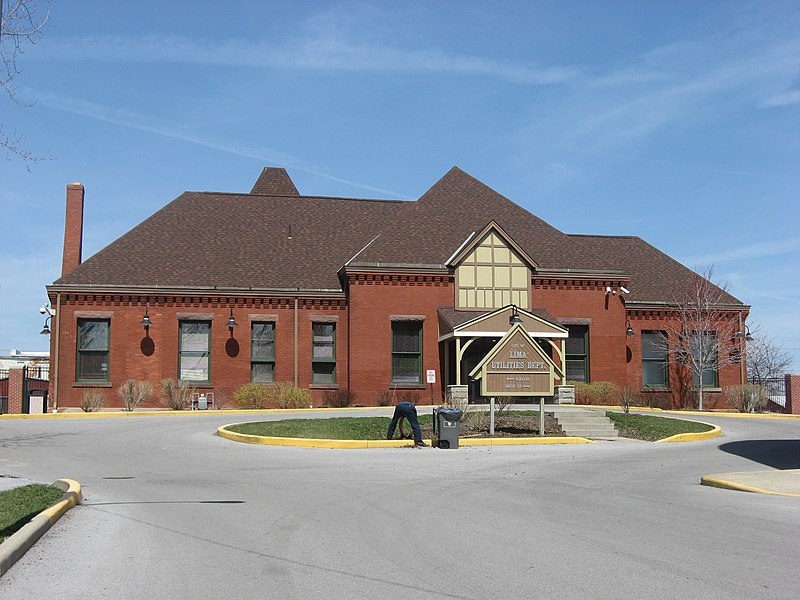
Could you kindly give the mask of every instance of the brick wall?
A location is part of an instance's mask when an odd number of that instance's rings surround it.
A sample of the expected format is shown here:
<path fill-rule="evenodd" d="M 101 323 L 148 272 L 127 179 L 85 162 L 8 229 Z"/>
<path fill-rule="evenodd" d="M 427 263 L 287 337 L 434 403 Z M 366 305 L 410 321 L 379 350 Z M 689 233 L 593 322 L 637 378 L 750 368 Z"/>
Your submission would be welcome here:
<path fill-rule="evenodd" d="M 431 394 L 430 386 L 425 384 L 425 371 L 432 369 L 436 370 L 437 381 L 432 390 L 434 402 L 440 402 L 442 397 L 442 370 L 439 357 L 438 306 L 453 305 L 453 288 L 448 278 L 437 275 L 393 275 L 366 274 L 353 276 L 349 278 L 350 357 L 350 388 L 358 392 L 359 402 L 376 405 L 378 394 L 383 391 L 417 391 L 421 402 L 429 403 Z M 392 386 L 391 346 L 392 342 L 392 317 L 419 317 L 423 318 L 422 337 L 422 382 L 416 386 Z"/>
<path fill-rule="evenodd" d="M 348 275 L 348 298 L 260 298 L 62 294 L 58 303 L 59 355 L 53 363 L 58 370 L 58 380 L 51 376 L 51 395 L 56 392 L 59 407 L 79 407 L 85 390 L 101 390 L 111 407 L 123 406 L 117 390 L 126 379 L 149 380 L 159 396 L 161 379 L 179 377 L 179 321 L 190 314 L 211 321 L 210 384 L 198 384 L 199 389 L 214 392 L 217 400 L 232 408 L 232 392 L 250 379 L 250 328 L 252 320 L 270 320 L 276 323 L 276 381 L 294 381 L 311 392 L 315 405 L 320 406 L 328 389 L 349 389 L 357 394 L 357 403 L 376 405 L 380 392 L 415 390 L 426 403 L 431 395 L 424 379 L 424 372 L 433 368 L 438 375 L 433 390 L 434 402 L 440 402 L 444 375 L 440 355 L 437 307 L 453 305 L 453 286 L 448 276 L 439 274 L 390 274 L 358 273 Z M 616 288 L 621 282 L 534 282 L 532 296 L 534 306 L 544 306 L 555 319 L 590 319 L 590 379 L 641 388 L 641 331 L 665 329 L 665 316 L 656 314 L 634 314 L 629 317 L 636 336 L 626 337 L 626 308 L 622 297 L 604 293 L 607 284 Z M 101 383 L 76 382 L 76 339 L 78 318 L 109 318 L 110 326 L 109 381 Z M 416 386 L 393 386 L 391 357 L 392 319 L 415 316 L 423 321 L 423 380 Z M 336 322 L 337 381 L 335 386 L 312 386 L 312 323 L 316 320 Z M 735 365 L 721 369 L 720 387 L 740 382 L 740 368 Z M 704 401 L 709 408 L 722 408 L 726 404 L 721 392 L 706 392 Z M 146 332 L 141 322 L 147 309 L 152 324 Z M 232 331 L 226 326 L 232 310 L 238 326 Z M 679 374 L 670 373 L 670 384 L 676 389 Z M 297 370 L 295 374 L 295 319 L 297 327 Z M 55 331 L 51 341 L 51 354 L 55 356 Z"/>
<path fill-rule="evenodd" d="M 67 186 L 66 199 L 65 231 L 62 266 L 62 275 L 68 273 L 81 264 L 82 256 L 82 238 L 84 203 L 84 186 L 79 183 L 74 183 Z"/>
<path fill-rule="evenodd" d="M 23 409 L 24 375 L 24 370 L 21 368 L 13 368 L 9 369 L 8 393 L 8 414 L 21 414 Z"/>

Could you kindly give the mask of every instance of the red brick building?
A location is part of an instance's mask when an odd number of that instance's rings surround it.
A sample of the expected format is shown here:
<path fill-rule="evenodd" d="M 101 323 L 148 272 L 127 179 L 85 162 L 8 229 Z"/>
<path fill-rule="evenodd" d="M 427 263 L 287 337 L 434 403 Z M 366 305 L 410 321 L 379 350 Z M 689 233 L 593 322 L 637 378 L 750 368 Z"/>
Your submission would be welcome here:
<path fill-rule="evenodd" d="M 229 401 L 233 390 L 245 382 L 292 382 L 310 390 L 318 406 L 326 390 L 349 389 L 361 404 L 376 404 L 379 392 L 415 389 L 428 398 L 427 371 L 437 372 L 432 392 L 437 401 L 445 385 L 468 382 L 468 374 L 509 327 L 509 317 L 517 311 L 526 330 L 571 380 L 613 382 L 663 396 L 679 393 L 667 355 L 653 349 L 652 339 L 673 317 L 674 292 L 694 276 L 691 271 L 637 237 L 564 234 L 456 167 L 414 202 L 302 196 L 284 169 L 266 168 L 249 193 L 186 192 L 85 262 L 81 255 L 84 191 L 80 184 L 68 185 L 62 277 L 46 288 L 55 313 L 51 326 L 51 406 L 78 407 L 85 389 L 107 389 L 109 405 L 120 405 L 115 390 L 127 379 L 150 380 L 156 390 L 162 378 L 182 378 Z M 722 386 L 744 382 L 744 366 L 733 364 L 710 373 L 706 398 L 719 401 Z M 725 336 L 742 327 L 749 307 L 725 293 Z"/>

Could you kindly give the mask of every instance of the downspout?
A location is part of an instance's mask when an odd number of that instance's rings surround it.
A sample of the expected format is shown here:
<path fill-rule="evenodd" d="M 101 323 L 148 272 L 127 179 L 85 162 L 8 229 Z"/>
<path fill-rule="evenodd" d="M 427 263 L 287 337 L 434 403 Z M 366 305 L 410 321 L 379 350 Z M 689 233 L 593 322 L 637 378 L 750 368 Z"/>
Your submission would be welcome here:
<path fill-rule="evenodd" d="M 53 355 L 51 358 L 51 368 L 53 375 L 53 412 L 58 412 L 58 363 L 60 343 L 60 327 L 61 305 L 61 295 L 60 291 L 57 295 L 56 308 L 56 320 L 53 334 L 55 335 L 55 339 Z"/>
<path fill-rule="evenodd" d="M 298 371 L 298 353 L 299 349 L 298 338 L 298 297 L 295 297 L 294 304 L 294 384 L 296 388 L 299 384 Z"/>
<path fill-rule="evenodd" d="M 741 311 L 739 311 L 738 318 L 739 323 L 738 332 L 742 332 L 742 337 L 739 338 L 740 354 L 740 374 L 741 384 L 744 385 L 747 383 L 745 374 L 746 364 L 746 342 Z"/>

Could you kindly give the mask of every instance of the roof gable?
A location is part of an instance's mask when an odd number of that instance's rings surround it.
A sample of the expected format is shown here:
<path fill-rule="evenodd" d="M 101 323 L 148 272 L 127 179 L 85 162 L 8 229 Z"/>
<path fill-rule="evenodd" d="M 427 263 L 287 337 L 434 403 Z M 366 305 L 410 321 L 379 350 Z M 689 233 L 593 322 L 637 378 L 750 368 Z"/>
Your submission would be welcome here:
<path fill-rule="evenodd" d="M 508 235 L 495 221 L 492 221 L 485 226 L 481 232 L 476 235 L 471 235 L 467 241 L 447 262 L 447 266 L 456 266 L 468 256 L 476 251 L 477 248 L 483 244 L 490 235 L 495 235 L 530 268 L 534 269 L 538 266 L 534 260 L 512 239 Z"/>
<path fill-rule="evenodd" d="M 257 180 L 251 189 L 250 194 L 258 194 L 288 196 L 299 196 L 299 193 L 292 180 L 284 168 L 265 167 Z"/>

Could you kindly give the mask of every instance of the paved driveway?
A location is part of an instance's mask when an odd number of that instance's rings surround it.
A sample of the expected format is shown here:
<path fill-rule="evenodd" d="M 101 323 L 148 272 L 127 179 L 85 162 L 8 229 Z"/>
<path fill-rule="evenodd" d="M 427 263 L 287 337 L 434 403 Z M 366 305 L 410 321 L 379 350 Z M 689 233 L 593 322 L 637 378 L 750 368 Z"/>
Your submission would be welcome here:
<path fill-rule="evenodd" d="M 797 498 L 766 496 L 699 486 L 704 474 L 771 468 L 800 468 L 800 422 L 705 418 L 724 427 L 723 438 L 684 444 L 609 442 L 587 445 L 436 449 L 331 450 L 242 445 L 213 435 L 218 424 L 264 417 L 205 415 L 98 419 L 0 421 L 0 474 L 45 481 L 68 476 L 83 484 L 85 504 L 70 511 L 0 581 L 2 600 L 48 598 L 385 598 L 676 598 L 796 598 L 800 583 L 796 547 L 800 534 L 800 503 Z"/>

